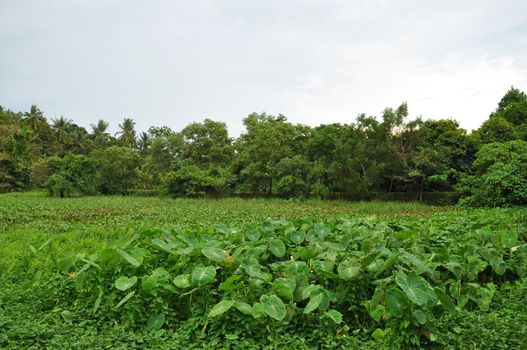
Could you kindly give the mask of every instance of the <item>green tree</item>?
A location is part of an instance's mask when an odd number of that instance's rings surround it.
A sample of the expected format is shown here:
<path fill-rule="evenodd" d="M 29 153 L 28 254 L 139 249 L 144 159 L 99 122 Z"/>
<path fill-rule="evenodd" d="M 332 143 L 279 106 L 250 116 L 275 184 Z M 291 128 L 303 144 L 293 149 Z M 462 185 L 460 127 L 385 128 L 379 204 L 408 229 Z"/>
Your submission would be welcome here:
<path fill-rule="evenodd" d="M 100 118 L 96 124 L 91 124 L 92 131 L 91 136 L 97 145 L 102 146 L 100 145 L 105 145 L 109 142 L 110 136 L 107 130 L 110 124 Z"/>
<path fill-rule="evenodd" d="M 119 138 L 120 141 L 124 141 L 129 147 L 134 148 L 136 147 L 136 139 L 135 122 L 130 118 L 124 118 L 123 122 L 119 125 L 120 131 L 116 134 L 120 135 Z"/>
<path fill-rule="evenodd" d="M 241 135 L 237 142 L 235 147 L 237 151 L 236 172 L 241 180 L 238 187 L 239 191 L 244 192 L 263 193 L 272 194 L 275 177 L 276 166 L 283 158 L 292 157 L 296 148 L 295 141 L 299 140 L 298 133 L 299 129 L 288 122 L 284 115 L 280 115 L 277 117 L 253 113 L 244 119 L 244 124 L 246 128 L 246 132 Z"/>
<path fill-rule="evenodd" d="M 527 101 L 527 95 L 522 91 L 512 86 L 511 87 L 502 98 L 498 104 L 498 109 L 497 107 L 496 113 L 504 110 L 510 105 L 514 103 L 518 103 L 525 102 Z"/>
<path fill-rule="evenodd" d="M 457 189 L 466 196 L 461 201 L 462 205 L 478 207 L 482 206 L 487 207 L 518 205 L 523 205 L 527 204 L 527 142 L 518 140 L 501 143 L 492 143 L 484 145 L 476 155 L 476 159 L 473 164 L 475 175 L 464 177 Z"/>
<path fill-rule="evenodd" d="M 141 132 L 139 135 L 137 142 L 137 146 L 139 150 L 142 155 L 146 155 L 150 147 L 152 142 L 152 138 L 149 133 L 145 132 Z"/>
<path fill-rule="evenodd" d="M 73 122 L 69 119 L 63 117 L 65 116 L 61 116 L 60 118 L 52 119 L 52 126 L 51 124 L 52 129 L 56 132 L 57 137 L 57 141 L 61 144 L 65 144 L 69 139 L 69 133 L 71 129 L 72 123 Z"/>
<path fill-rule="evenodd" d="M 47 122 L 43 115 L 43 113 L 36 105 L 32 105 L 29 112 L 25 112 L 24 115 L 25 119 L 24 119 L 27 124 L 29 128 L 34 134 L 38 134 L 39 130 L 42 128 L 43 124 L 47 124 Z"/>
<path fill-rule="evenodd" d="M 93 161 L 96 168 L 97 182 L 100 192 L 104 194 L 127 194 L 129 190 L 136 187 L 137 175 L 136 171 L 141 163 L 141 159 L 137 151 L 128 147 L 114 146 L 104 149 L 96 149 L 90 153 L 90 157 Z"/>
<path fill-rule="evenodd" d="M 234 152 L 231 139 L 228 134 L 227 128 L 225 123 L 213 121 L 209 119 L 205 119 L 204 123 L 192 123 L 183 129 L 181 133 L 184 139 L 184 143 L 181 157 L 192 164 L 200 164 L 204 165 L 215 164 L 227 164 L 231 162 Z"/>
<path fill-rule="evenodd" d="M 29 169 L 30 165 L 29 144 L 29 135 L 28 131 L 20 127 L 21 119 L 17 114 L 4 110 L 0 112 L 0 192 L 15 191 L 28 189 L 30 185 Z"/>
<path fill-rule="evenodd" d="M 69 153 L 62 158 L 54 156 L 47 159 L 47 164 L 51 171 L 51 176 L 49 176 L 46 186 L 50 195 L 60 197 L 76 197 L 86 195 L 93 195 L 97 193 L 95 171 L 95 167 L 93 161 L 85 155 L 78 155 Z"/>
<path fill-rule="evenodd" d="M 476 132 L 480 139 L 482 143 L 487 144 L 485 143 L 504 142 L 514 140 L 518 138 L 516 132 L 516 128 L 509 122 L 501 116 L 494 116 L 484 122 L 481 126 Z"/>

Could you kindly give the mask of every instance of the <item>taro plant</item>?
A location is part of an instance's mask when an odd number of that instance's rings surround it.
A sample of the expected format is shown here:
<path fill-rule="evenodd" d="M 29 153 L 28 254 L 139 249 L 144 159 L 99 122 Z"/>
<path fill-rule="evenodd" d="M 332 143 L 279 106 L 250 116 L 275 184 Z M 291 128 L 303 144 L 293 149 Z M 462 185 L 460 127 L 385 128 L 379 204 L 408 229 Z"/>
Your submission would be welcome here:
<path fill-rule="evenodd" d="M 119 319 L 133 327 L 144 325 L 154 332 L 190 318 L 200 320 L 202 331 L 226 317 L 240 323 L 240 327 L 250 325 L 273 331 L 266 325 L 286 325 L 315 317 L 332 321 L 335 333 L 370 327 L 373 339 L 392 338 L 411 346 L 438 339 L 427 329 L 430 322 L 444 312 L 454 313 L 461 308 L 489 308 L 497 283 L 525 276 L 527 261 L 527 249 L 524 232 L 486 225 L 468 228 L 462 223 L 448 223 L 451 234 L 440 233 L 437 228 L 447 226 L 440 220 L 430 223 L 417 222 L 403 225 L 372 219 L 339 219 L 324 223 L 308 218 L 296 221 L 267 220 L 260 225 L 242 230 L 221 225 L 189 230 L 176 227 L 166 230 L 143 230 L 124 244 L 103 250 L 94 255 L 70 261 L 66 270 L 74 271 L 72 281 L 77 288 L 79 299 L 91 301 L 93 313 L 109 319 Z"/>

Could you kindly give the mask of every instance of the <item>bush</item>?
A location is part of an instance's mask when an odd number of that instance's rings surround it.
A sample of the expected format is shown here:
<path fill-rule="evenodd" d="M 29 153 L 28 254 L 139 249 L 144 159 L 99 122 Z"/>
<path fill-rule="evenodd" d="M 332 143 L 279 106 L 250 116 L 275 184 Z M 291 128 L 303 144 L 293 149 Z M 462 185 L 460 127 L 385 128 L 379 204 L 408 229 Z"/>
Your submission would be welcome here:
<path fill-rule="evenodd" d="M 477 154 L 473 166 L 476 171 L 476 175 L 472 176 L 465 176 L 461 181 L 457 190 L 467 196 L 460 201 L 461 205 L 473 207 L 491 207 L 527 204 L 527 142 L 521 141 L 511 141 L 503 143 L 495 143 L 484 145 Z"/>
<path fill-rule="evenodd" d="M 127 147 L 114 146 L 101 150 L 96 150 L 90 154 L 90 158 L 92 158 L 97 170 L 97 180 L 100 192 L 104 194 L 128 194 L 128 190 L 134 188 L 138 180 L 136 169 L 141 164 L 141 158 L 137 152 Z"/>
<path fill-rule="evenodd" d="M 55 156 L 47 159 L 47 167 L 51 170 L 52 174 L 48 179 L 46 185 L 48 192 L 50 196 L 67 197 L 75 197 L 85 195 L 92 195 L 97 193 L 95 178 L 95 168 L 93 162 L 87 157 L 83 155 L 68 154 L 63 158 Z"/>
<path fill-rule="evenodd" d="M 231 173 L 227 170 L 222 168 L 216 167 L 206 170 L 196 166 L 181 166 L 177 171 L 170 171 L 163 175 L 161 181 L 165 193 L 180 197 L 202 197 L 206 195 L 225 195 L 230 186 L 233 181 Z"/>

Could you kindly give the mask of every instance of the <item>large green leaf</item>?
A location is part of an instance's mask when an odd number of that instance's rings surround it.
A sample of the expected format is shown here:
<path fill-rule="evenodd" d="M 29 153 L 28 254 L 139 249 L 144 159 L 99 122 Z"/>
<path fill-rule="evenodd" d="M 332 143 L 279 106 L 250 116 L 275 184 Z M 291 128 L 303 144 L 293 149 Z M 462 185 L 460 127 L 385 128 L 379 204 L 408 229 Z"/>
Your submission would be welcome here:
<path fill-rule="evenodd" d="M 266 314 L 264 308 L 264 306 L 260 303 L 255 303 L 252 307 L 252 315 L 254 318 L 258 318 L 262 317 Z"/>
<path fill-rule="evenodd" d="M 246 259 L 242 262 L 242 266 L 243 268 L 249 276 L 259 279 L 267 281 L 269 281 L 272 279 L 272 275 L 264 271 L 261 271 L 265 268 L 259 264 L 258 260 L 254 258 L 249 258 L 251 259 Z"/>
<path fill-rule="evenodd" d="M 321 292 L 319 292 L 319 293 L 315 295 L 310 297 L 310 300 L 306 306 L 303 312 L 304 314 L 308 314 L 312 312 L 318 308 L 321 304 L 325 295 Z"/>
<path fill-rule="evenodd" d="M 187 288 L 191 286 L 191 275 L 189 274 L 183 274 L 176 276 L 173 281 L 174 285 L 176 285 L 176 287 L 184 289 L 185 288 Z"/>
<path fill-rule="evenodd" d="M 297 245 L 301 244 L 304 240 L 306 235 L 304 231 L 294 231 L 289 234 L 289 238 L 291 241 L 292 242 Z"/>
<path fill-rule="evenodd" d="M 210 260 L 216 262 L 222 262 L 226 261 L 226 260 L 229 255 L 226 251 L 220 248 L 212 247 L 206 247 L 201 250 L 202 254 Z"/>
<path fill-rule="evenodd" d="M 125 291 L 133 286 L 137 281 L 137 277 L 135 276 L 130 277 L 122 276 L 115 281 L 115 287 L 121 291 Z"/>
<path fill-rule="evenodd" d="M 220 283 L 219 287 L 220 289 L 228 292 L 234 290 L 236 287 L 237 286 L 236 281 L 237 281 L 243 277 L 240 275 L 234 275 L 225 280 L 224 282 Z"/>
<path fill-rule="evenodd" d="M 269 243 L 269 249 L 273 255 L 274 255 L 279 258 L 283 257 L 285 255 L 286 251 L 286 247 L 284 243 L 279 239 L 271 239 Z"/>
<path fill-rule="evenodd" d="M 302 290 L 301 296 L 302 300 L 304 300 L 318 293 L 319 293 L 322 288 L 320 285 L 317 285 L 312 284 L 305 286 Z"/>
<path fill-rule="evenodd" d="M 117 252 L 129 263 L 135 267 L 139 267 L 141 264 L 142 263 L 129 254 L 124 251 L 120 249 L 118 249 Z"/>
<path fill-rule="evenodd" d="M 168 243 L 158 238 L 154 238 L 153 240 L 152 238 L 152 244 L 156 246 L 166 252 L 172 254 L 174 254 L 173 247 Z"/>
<path fill-rule="evenodd" d="M 216 275 L 216 269 L 212 266 L 209 266 L 205 267 L 196 267 L 193 271 L 191 277 L 192 284 L 193 284 L 199 287 L 209 284 L 213 281 Z"/>
<path fill-rule="evenodd" d="M 325 224 L 316 224 L 314 227 L 314 231 L 317 236 L 321 238 L 323 238 L 327 236 L 331 233 L 331 227 Z"/>
<path fill-rule="evenodd" d="M 165 281 L 170 279 L 170 275 L 165 269 L 161 268 L 156 268 L 158 269 L 154 270 L 152 274 L 146 277 L 143 277 L 142 282 L 142 286 L 143 290 L 147 291 L 151 291 L 157 288 L 160 282 Z"/>
<path fill-rule="evenodd" d="M 250 305 L 244 302 L 236 301 L 235 305 L 236 309 L 237 309 L 244 314 L 249 315 L 253 315 L 253 307 Z"/>
<path fill-rule="evenodd" d="M 377 340 L 383 339 L 389 332 L 390 334 L 391 329 L 390 328 L 382 329 L 378 328 L 372 333 L 372 337 Z"/>
<path fill-rule="evenodd" d="M 286 308 L 283 302 L 278 296 L 274 295 L 262 295 L 260 298 L 260 302 L 263 308 L 263 311 L 269 316 L 279 321 L 283 320 L 286 315 Z"/>
<path fill-rule="evenodd" d="M 511 248 L 516 244 L 517 240 L 518 237 L 516 232 L 512 231 L 499 231 L 497 235 L 500 242 L 503 246 L 507 248 Z"/>
<path fill-rule="evenodd" d="M 393 315 L 398 317 L 402 317 L 407 308 L 406 300 L 407 300 L 404 292 L 397 288 L 391 288 L 386 291 L 385 297 L 386 301 L 386 305 L 388 312 Z"/>
<path fill-rule="evenodd" d="M 456 307 L 454 303 L 450 297 L 444 292 L 440 289 L 436 287 L 435 289 L 434 289 L 438 297 L 445 309 L 452 313 L 456 313 Z"/>
<path fill-rule="evenodd" d="M 340 324 L 342 321 L 342 315 L 339 311 L 332 309 L 325 312 L 326 317 L 327 316 L 337 324 Z"/>
<path fill-rule="evenodd" d="M 419 276 L 414 273 L 410 273 L 408 276 L 401 272 L 398 272 L 396 275 L 395 280 L 397 284 L 405 293 L 410 300 L 417 305 L 422 306 L 426 304 L 427 302 L 432 301 L 435 296 L 435 293 L 426 280 Z"/>
<path fill-rule="evenodd" d="M 348 259 L 341 262 L 338 266 L 337 270 L 338 272 L 338 276 L 342 279 L 347 280 L 351 280 L 358 276 L 359 275 L 361 271 L 361 267 L 360 263 L 353 259 Z"/>
<path fill-rule="evenodd" d="M 290 301 L 293 301 L 293 293 L 296 287 L 296 283 L 295 279 L 291 278 L 277 278 L 273 283 L 273 288 L 276 293 Z"/>
<path fill-rule="evenodd" d="M 421 310 L 419 309 L 415 309 L 417 310 L 413 310 L 412 313 L 414 320 L 420 325 L 424 325 L 427 321 L 427 317 L 425 313 Z"/>
<path fill-rule="evenodd" d="M 216 317 L 224 313 L 230 309 L 235 303 L 235 302 L 236 301 L 232 300 L 223 299 L 212 308 L 209 313 L 208 316 L 210 318 Z"/>
<path fill-rule="evenodd" d="M 150 316 L 147 322 L 147 325 L 150 330 L 155 331 L 159 330 L 165 322 L 165 313 L 155 313 L 151 315 Z"/>
<path fill-rule="evenodd" d="M 259 230 L 255 229 L 250 229 L 246 231 L 246 236 L 250 241 L 255 242 L 259 240 L 261 236 L 261 232 Z"/>

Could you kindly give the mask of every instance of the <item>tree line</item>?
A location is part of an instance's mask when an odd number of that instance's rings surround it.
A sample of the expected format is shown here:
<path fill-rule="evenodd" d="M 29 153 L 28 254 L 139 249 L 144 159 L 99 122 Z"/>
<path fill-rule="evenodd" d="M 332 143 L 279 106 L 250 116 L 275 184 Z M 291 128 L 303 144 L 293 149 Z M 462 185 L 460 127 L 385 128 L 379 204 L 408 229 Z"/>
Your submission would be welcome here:
<path fill-rule="evenodd" d="M 425 192 L 459 192 L 467 204 L 490 206 L 527 203 L 527 95 L 512 86 L 499 102 L 496 108 L 479 128 L 469 134 L 453 119 L 425 120 L 419 117 L 408 121 L 408 107 L 405 102 L 396 108 L 386 108 L 378 118 L 362 114 L 348 124 L 332 123 L 315 127 L 290 123 L 285 116 L 252 113 L 243 120 L 245 131 L 237 138 L 230 137 L 225 123 L 206 119 L 202 122 L 193 122 L 178 132 L 166 127 L 151 126 L 147 131 L 137 132 L 133 118 L 125 118 L 114 136 L 108 132 L 109 124 L 102 119 L 91 125 L 89 130 L 62 116 L 48 120 L 37 106 L 33 105 L 28 112 L 14 112 L 0 106 L 0 192 L 28 190 L 32 188 L 47 188 L 50 195 L 63 197 L 102 194 L 155 193 L 189 197 L 238 195 L 257 196 L 263 195 L 290 198 L 339 198 L 363 200 L 381 198 L 392 193 L 408 193 L 420 200 Z"/>

